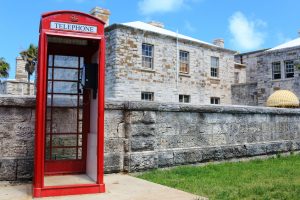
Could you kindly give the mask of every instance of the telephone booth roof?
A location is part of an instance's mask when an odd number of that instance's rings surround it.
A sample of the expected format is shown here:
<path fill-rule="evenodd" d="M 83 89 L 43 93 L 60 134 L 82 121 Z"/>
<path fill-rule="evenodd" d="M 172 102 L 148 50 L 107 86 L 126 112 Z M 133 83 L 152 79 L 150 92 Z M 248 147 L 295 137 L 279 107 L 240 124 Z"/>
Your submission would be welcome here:
<path fill-rule="evenodd" d="M 42 15 L 39 32 L 40 31 L 41 34 L 43 30 L 46 30 L 48 35 L 49 34 L 56 35 L 60 35 L 62 32 L 65 36 L 68 32 L 74 37 L 75 37 L 80 34 L 80 37 L 83 38 L 85 37 L 98 39 L 96 38 L 98 37 L 93 37 L 93 35 L 104 35 L 104 28 L 105 22 L 104 22 L 96 17 L 88 14 L 76 11 L 66 10 L 59 10 L 61 11 L 47 12 L 43 14 Z M 53 28 L 52 25 L 53 21 L 60 23 L 68 23 L 68 25 L 73 24 L 75 28 L 75 25 L 79 25 L 90 26 L 91 28 L 96 27 L 96 32 L 95 29 L 91 31 L 84 30 L 84 31 L 73 30 L 62 27 L 62 29 L 57 28 L 57 29 Z"/>

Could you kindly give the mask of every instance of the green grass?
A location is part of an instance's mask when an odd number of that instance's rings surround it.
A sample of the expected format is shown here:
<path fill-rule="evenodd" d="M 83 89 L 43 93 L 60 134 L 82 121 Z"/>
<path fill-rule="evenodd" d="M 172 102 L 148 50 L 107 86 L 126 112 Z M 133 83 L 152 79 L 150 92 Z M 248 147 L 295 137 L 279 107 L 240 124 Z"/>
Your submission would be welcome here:
<path fill-rule="evenodd" d="M 275 199 L 300 200 L 300 155 L 290 155 L 292 156 L 284 157 L 272 158 L 265 160 L 255 160 L 246 162 L 242 162 L 215 164 L 211 164 L 204 166 L 183 166 L 167 169 L 156 170 L 137 175 L 137 177 L 174 188 L 195 194 L 201 196 L 209 197 L 209 199 Z"/>

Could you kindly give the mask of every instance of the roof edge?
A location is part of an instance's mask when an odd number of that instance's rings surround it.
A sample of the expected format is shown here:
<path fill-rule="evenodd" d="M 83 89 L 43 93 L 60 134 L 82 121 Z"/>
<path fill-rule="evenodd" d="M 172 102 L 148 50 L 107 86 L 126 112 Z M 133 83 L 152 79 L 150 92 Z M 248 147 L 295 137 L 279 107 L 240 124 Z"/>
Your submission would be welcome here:
<path fill-rule="evenodd" d="M 145 30 L 133 27 L 118 23 L 115 23 L 105 28 L 105 31 L 109 31 L 108 32 L 118 28 L 123 28 L 134 29 L 147 32 L 153 33 L 155 34 L 167 36 L 171 38 L 175 38 L 176 40 L 176 37 L 169 35 L 158 33 L 153 31 Z M 180 38 L 178 39 L 182 41 L 187 41 L 193 43 L 200 44 L 201 46 L 205 46 L 211 48 L 220 50 L 232 53 L 236 53 L 237 51 L 225 48 L 222 48 L 212 44 L 211 45 L 207 43 L 198 42 L 186 39 Z M 188 35 L 187 37 L 189 37 Z"/>
<path fill-rule="evenodd" d="M 97 21 L 98 21 L 104 25 L 105 25 L 105 22 L 104 22 L 98 18 L 92 15 L 82 12 L 71 10 L 59 10 L 57 11 L 53 11 L 42 13 L 42 18 L 48 17 L 52 15 L 67 13 L 80 15 L 84 15 L 85 16 L 93 19 Z"/>
<path fill-rule="evenodd" d="M 236 54 L 235 56 L 240 56 L 253 54 L 258 53 L 264 52 L 271 49 L 272 48 L 266 48 L 264 49 L 263 49 L 252 51 L 247 52 L 243 53 Z"/>

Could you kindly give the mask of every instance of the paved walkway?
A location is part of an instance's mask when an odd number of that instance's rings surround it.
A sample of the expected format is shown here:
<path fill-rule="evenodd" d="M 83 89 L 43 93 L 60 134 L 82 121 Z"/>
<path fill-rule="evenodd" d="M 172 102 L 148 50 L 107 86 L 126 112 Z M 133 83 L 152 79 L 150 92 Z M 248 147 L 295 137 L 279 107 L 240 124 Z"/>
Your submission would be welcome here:
<path fill-rule="evenodd" d="M 157 184 L 126 175 L 118 174 L 113 174 L 109 175 L 105 175 L 105 180 L 107 193 L 97 194 L 79 195 L 58 197 L 54 197 L 42 198 L 42 200 L 201 200 L 207 198 L 201 198 L 192 194 L 181 191 Z M 32 199 L 31 190 L 31 184 L 14 185 L 14 186 L 3 183 L 0 183 L 0 200 L 28 200 Z"/>

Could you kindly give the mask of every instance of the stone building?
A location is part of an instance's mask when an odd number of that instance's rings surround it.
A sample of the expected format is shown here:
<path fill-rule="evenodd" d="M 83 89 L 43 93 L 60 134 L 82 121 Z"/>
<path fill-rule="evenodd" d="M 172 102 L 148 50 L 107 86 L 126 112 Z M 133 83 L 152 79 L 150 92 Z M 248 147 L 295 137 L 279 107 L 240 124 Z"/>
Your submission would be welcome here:
<path fill-rule="evenodd" d="M 231 104 L 231 86 L 235 81 L 235 73 L 244 69 L 234 67 L 234 57 L 235 51 L 224 48 L 224 41 L 221 39 L 216 39 L 212 44 L 165 29 L 163 24 L 158 22 L 145 23 L 138 21 L 134 22 L 108 25 L 105 30 L 107 39 L 106 42 L 106 100 L 123 100 L 136 101 L 145 100 L 147 101 L 201 104 Z M 100 8 L 94 8 L 91 13 L 104 20 L 108 20 L 109 13 Z M 245 78 L 241 77 L 241 81 Z"/>
<path fill-rule="evenodd" d="M 300 95 L 300 80 L 299 76 L 300 68 L 300 37 L 291 41 L 270 49 L 266 49 L 258 51 L 235 55 L 235 60 L 241 64 L 246 66 L 246 76 L 247 74 L 246 84 L 238 84 L 232 86 L 232 103 L 242 105 L 254 105 L 265 106 L 268 97 L 274 92 L 278 90 L 288 90 L 296 94 L 299 99 Z"/>
<path fill-rule="evenodd" d="M 242 83 L 246 81 L 244 65 L 235 65 L 234 57 L 235 51 L 224 48 L 224 39 L 215 39 L 212 44 L 165 29 L 163 24 L 158 22 L 152 22 L 146 23 L 138 21 L 120 24 L 115 24 L 109 25 L 110 11 L 97 7 L 89 12 L 95 16 L 106 22 L 106 82 L 106 100 L 112 100 L 147 101 L 201 104 L 231 104 L 231 85 L 234 83 Z M 1 84 L 1 93 L 8 94 L 27 94 L 27 74 L 24 69 L 25 62 L 17 57 L 16 80 L 8 80 Z M 32 84 L 31 93 L 32 95 L 34 86 Z"/>
<path fill-rule="evenodd" d="M 28 74 L 25 70 L 25 62 L 21 57 L 17 57 L 16 60 L 16 66 L 15 79 L 11 79 L 5 80 L 0 82 L 0 94 L 17 95 L 28 95 Z M 32 81 L 30 84 L 30 90 L 29 95 L 34 95 L 34 84 Z"/>

